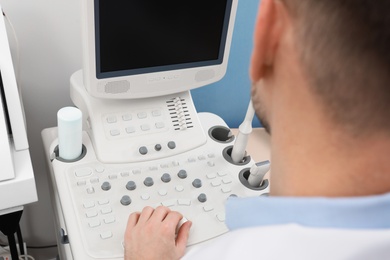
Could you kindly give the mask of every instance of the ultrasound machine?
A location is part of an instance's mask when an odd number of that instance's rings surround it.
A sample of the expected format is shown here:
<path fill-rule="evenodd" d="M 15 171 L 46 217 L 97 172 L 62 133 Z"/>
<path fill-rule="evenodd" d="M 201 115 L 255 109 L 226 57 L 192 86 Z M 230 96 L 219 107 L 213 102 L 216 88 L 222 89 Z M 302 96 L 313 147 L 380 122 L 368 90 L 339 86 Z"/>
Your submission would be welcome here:
<path fill-rule="evenodd" d="M 248 136 L 252 129 L 251 124 L 254 113 L 251 102 L 246 117 L 239 129 L 239 134 L 234 136 L 224 120 L 212 113 L 197 113 L 189 90 L 208 85 L 220 80 L 226 72 L 238 0 L 212 0 L 183 1 L 139 0 L 126 1 L 82 0 L 83 68 L 70 77 L 70 96 L 77 109 L 63 117 L 59 116 L 59 127 L 44 129 L 42 135 L 50 173 L 51 190 L 61 259 L 122 259 L 124 254 L 123 239 L 128 216 L 131 212 L 140 211 L 146 206 L 156 207 L 162 205 L 182 213 L 185 218 L 193 222 L 188 242 L 188 248 L 199 246 L 229 231 L 225 223 L 225 201 L 230 197 L 261 196 L 269 192 L 269 181 L 262 178 L 269 168 L 269 161 L 256 163 L 245 151 Z M 65 151 L 76 149 L 75 156 L 65 156 Z M 61 148 L 62 135 L 69 137 Z"/>

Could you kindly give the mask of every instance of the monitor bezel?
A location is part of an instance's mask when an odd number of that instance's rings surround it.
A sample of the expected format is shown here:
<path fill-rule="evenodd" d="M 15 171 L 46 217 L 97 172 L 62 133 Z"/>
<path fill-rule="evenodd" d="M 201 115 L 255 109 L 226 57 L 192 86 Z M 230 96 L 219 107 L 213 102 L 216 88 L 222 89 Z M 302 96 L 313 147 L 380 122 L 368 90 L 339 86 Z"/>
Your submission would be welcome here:
<path fill-rule="evenodd" d="M 221 41 L 221 47 L 219 56 L 217 61 L 204 61 L 191 63 L 171 65 L 112 72 L 105 72 L 101 73 L 97 72 L 99 59 L 97 52 L 98 43 L 96 38 L 97 34 L 95 23 L 97 18 L 95 17 L 96 5 L 100 0 L 84 0 L 82 13 L 83 23 L 83 70 L 84 84 L 90 95 L 99 98 L 105 98 L 124 99 L 153 97 L 182 92 L 204 86 L 220 80 L 226 73 L 232 38 L 235 18 L 238 2 L 237 0 L 227 0 L 227 10 L 224 17 L 229 21 L 225 26 Z M 124 82 L 130 86 L 128 91 L 115 93 L 109 92 L 106 89 L 109 84 L 115 84 L 119 82 Z"/>

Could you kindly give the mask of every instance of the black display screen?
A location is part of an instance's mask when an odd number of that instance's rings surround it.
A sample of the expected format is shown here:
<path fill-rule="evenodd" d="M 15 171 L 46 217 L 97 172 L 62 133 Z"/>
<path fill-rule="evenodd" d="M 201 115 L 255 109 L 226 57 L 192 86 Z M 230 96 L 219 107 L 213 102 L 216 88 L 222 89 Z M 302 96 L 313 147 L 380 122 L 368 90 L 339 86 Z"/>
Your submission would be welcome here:
<path fill-rule="evenodd" d="M 95 0 L 96 70 L 97 78 L 140 74 L 150 72 L 222 64 L 224 51 L 230 15 L 232 0 L 99 0 Z"/>

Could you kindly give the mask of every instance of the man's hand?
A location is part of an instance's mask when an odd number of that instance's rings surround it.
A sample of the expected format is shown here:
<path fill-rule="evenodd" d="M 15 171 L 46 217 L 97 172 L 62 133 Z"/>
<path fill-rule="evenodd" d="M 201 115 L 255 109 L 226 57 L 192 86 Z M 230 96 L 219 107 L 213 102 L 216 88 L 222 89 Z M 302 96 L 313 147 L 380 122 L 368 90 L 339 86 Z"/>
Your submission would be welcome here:
<path fill-rule="evenodd" d="M 150 260 L 155 259 L 168 260 L 174 260 L 179 259 L 184 255 L 190 228 L 192 223 L 189 221 L 185 222 L 180 228 L 176 235 L 176 229 L 178 224 L 183 217 L 180 213 L 170 210 L 169 208 L 160 206 L 155 209 L 146 206 L 141 213 L 137 212 L 131 214 L 129 217 L 125 234 L 125 260 L 141 260 L 146 259 Z"/>

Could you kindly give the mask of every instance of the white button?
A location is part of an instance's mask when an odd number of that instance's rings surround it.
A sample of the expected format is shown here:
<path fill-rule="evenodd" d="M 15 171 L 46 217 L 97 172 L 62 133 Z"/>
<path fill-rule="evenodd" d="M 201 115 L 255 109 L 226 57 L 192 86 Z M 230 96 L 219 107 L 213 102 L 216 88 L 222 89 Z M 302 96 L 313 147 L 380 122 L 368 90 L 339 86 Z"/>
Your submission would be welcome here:
<path fill-rule="evenodd" d="M 157 122 L 155 125 L 155 126 L 157 129 L 161 129 L 165 127 L 165 124 L 162 122 Z"/>
<path fill-rule="evenodd" d="M 218 172 L 218 176 L 222 177 L 228 175 L 228 172 L 224 171 L 220 172 Z"/>
<path fill-rule="evenodd" d="M 189 206 L 191 205 L 191 200 L 187 199 L 178 199 L 178 205 L 182 205 Z"/>
<path fill-rule="evenodd" d="M 216 215 L 217 219 L 221 222 L 224 222 L 225 220 L 225 213 L 219 213 Z"/>
<path fill-rule="evenodd" d="M 99 178 L 97 177 L 93 178 L 91 178 L 90 181 L 91 184 L 95 184 L 99 182 Z"/>
<path fill-rule="evenodd" d="M 229 187 L 224 187 L 220 190 L 224 193 L 228 193 L 231 192 L 231 188 Z"/>
<path fill-rule="evenodd" d="M 107 117 L 107 123 L 111 123 L 109 124 L 113 123 L 116 123 L 117 121 L 117 120 L 116 116 L 111 116 Z"/>
<path fill-rule="evenodd" d="M 133 174 L 140 174 L 141 172 L 141 170 L 139 169 L 135 169 L 131 172 L 133 172 Z"/>
<path fill-rule="evenodd" d="M 126 115 L 122 115 L 122 119 L 125 121 L 130 121 L 132 118 L 131 114 L 124 114 Z"/>
<path fill-rule="evenodd" d="M 84 201 L 83 205 L 85 209 L 91 208 L 95 206 L 95 202 L 91 200 L 89 201 Z"/>
<path fill-rule="evenodd" d="M 222 181 L 224 184 L 228 184 L 232 183 L 232 179 L 230 177 L 226 177 L 222 179 Z"/>
<path fill-rule="evenodd" d="M 129 172 L 125 171 L 127 172 L 122 172 L 120 173 L 122 177 L 128 177 L 129 176 Z"/>
<path fill-rule="evenodd" d="M 181 192 L 184 190 L 184 187 L 180 185 L 179 185 L 175 187 L 176 191 Z"/>
<path fill-rule="evenodd" d="M 93 194 L 95 191 L 93 187 L 88 187 L 86 190 L 88 194 Z"/>
<path fill-rule="evenodd" d="M 209 156 L 207 157 L 211 158 L 215 158 L 215 155 L 212 153 L 211 153 L 207 155 Z"/>
<path fill-rule="evenodd" d="M 133 127 L 127 127 L 126 130 L 127 133 L 130 134 L 135 132 L 135 128 Z"/>
<path fill-rule="evenodd" d="M 113 174 L 109 175 L 109 178 L 110 180 L 117 179 L 117 174 Z"/>
<path fill-rule="evenodd" d="M 99 213 L 95 210 L 91 210 L 86 212 L 86 216 L 87 218 L 91 218 L 97 216 L 98 214 Z"/>
<path fill-rule="evenodd" d="M 88 222 L 89 227 L 93 228 L 99 226 L 100 226 L 101 222 L 100 224 L 100 220 L 96 219 L 92 220 Z"/>
<path fill-rule="evenodd" d="M 108 231 L 101 233 L 100 236 L 102 239 L 107 239 L 112 237 L 112 232 L 111 231 Z"/>
<path fill-rule="evenodd" d="M 197 159 L 201 160 L 205 160 L 207 158 L 203 155 L 201 155 L 197 157 L 199 158 Z"/>
<path fill-rule="evenodd" d="M 160 196 L 164 196 L 167 195 L 167 190 L 159 190 L 158 193 Z"/>
<path fill-rule="evenodd" d="M 213 187 L 217 187 L 221 185 L 221 182 L 218 180 L 214 180 L 216 181 L 212 181 L 211 184 Z"/>
<path fill-rule="evenodd" d="M 75 170 L 75 176 L 78 177 L 84 177 L 88 176 L 92 174 L 92 169 L 90 168 L 81 168 L 83 169 L 79 169 Z"/>
<path fill-rule="evenodd" d="M 149 169 L 151 171 L 157 171 L 158 170 L 158 166 L 150 166 Z"/>
<path fill-rule="evenodd" d="M 212 211 L 214 208 L 212 206 L 208 205 L 207 205 L 203 207 L 203 210 L 206 212 Z"/>
<path fill-rule="evenodd" d="M 79 181 L 77 182 L 77 186 L 82 186 L 86 185 L 86 181 L 85 180 L 83 181 Z"/>
<path fill-rule="evenodd" d="M 109 199 L 105 199 L 107 198 L 103 199 L 102 199 L 98 201 L 99 205 L 105 205 L 109 203 Z"/>
<path fill-rule="evenodd" d="M 143 119 L 147 118 L 147 113 L 145 112 L 139 112 L 137 115 L 139 119 Z"/>
<path fill-rule="evenodd" d="M 116 136 L 120 135 L 120 131 L 117 129 L 112 129 L 114 130 L 110 130 L 110 135 L 112 136 Z"/>
<path fill-rule="evenodd" d="M 106 216 L 108 217 L 104 218 L 104 223 L 107 224 L 114 223 L 116 220 L 114 216 Z"/>
<path fill-rule="evenodd" d="M 105 171 L 105 168 L 102 166 L 96 166 L 95 169 L 96 172 L 101 173 Z"/>
<path fill-rule="evenodd" d="M 215 163 L 211 161 L 210 161 L 206 163 L 209 165 L 207 166 L 214 167 L 215 165 Z"/>
<path fill-rule="evenodd" d="M 145 193 L 141 195 L 141 198 L 144 200 L 148 200 L 150 197 L 150 195 L 146 193 Z"/>
<path fill-rule="evenodd" d="M 103 214 L 107 214 L 112 212 L 112 211 L 111 207 L 105 207 L 101 209 L 101 213 Z"/>
<path fill-rule="evenodd" d="M 210 173 L 206 175 L 208 179 L 215 179 L 216 178 L 216 174 L 214 173 Z"/>
<path fill-rule="evenodd" d="M 148 124 L 144 124 L 140 126 L 142 131 L 149 131 L 150 130 L 150 126 Z"/>
<path fill-rule="evenodd" d="M 175 166 L 179 166 L 179 162 L 177 161 L 172 161 L 172 165 Z"/>
<path fill-rule="evenodd" d="M 153 116 L 156 117 L 161 116 L 161 111 L 159 110 L 153 110 L 152 113 Z"/>
<path fill-rule="evenodd" d="M 196 161 L 196 158 L 192 157 L 190 157 L 189 159 L 188 157 L 188 162 L 192 163 Z"/>
<path fill-rule="evenodd" d="M 176 205 L 176 200 L 167 200 L 169 201 L 165 201 L 161 203 L 163 206 L 170 207 Z"/>
<path fill-rule="evenodd" d="M 164 163 L 159 166 L 162 168 L 167 168 L 170 166 L 166 163 Z"/>

